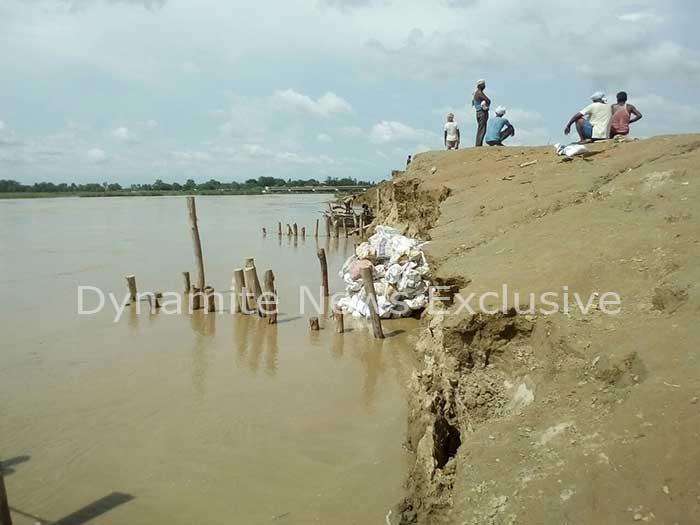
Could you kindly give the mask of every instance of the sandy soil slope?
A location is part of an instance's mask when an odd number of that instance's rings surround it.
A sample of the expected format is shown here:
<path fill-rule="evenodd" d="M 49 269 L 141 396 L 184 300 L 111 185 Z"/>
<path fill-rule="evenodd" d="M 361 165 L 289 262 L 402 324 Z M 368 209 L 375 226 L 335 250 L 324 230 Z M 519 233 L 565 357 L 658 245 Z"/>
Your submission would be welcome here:
<path fill-rule="evenodd" d="M 509 289 L 509 307 L 515 306 L 514 292 L 520 292 L 519 304 L 528 305 L 528 293 L 559 292 L 579 293 L 586 303 L 593 294 L 594 304 L 586 315 L 577 308 L 551 315 L 509 310 L 504 314 L 467 313 L 458 299 L 444 315 L 424 315 L 425 328 L 418 347 L 426 367 L 414 377 L 408 445 L 417 455 L 408 482 L 409 496 L 389 517 L 397 523 L 448 524 L 518 523 L 525 524 L 700 523 L 700 134 L 591 145 L 591 156 L 566 162 L 550 148 L 486 148 L 419 154 L 408 170 L 381 186 L 380 221 L 402 226 L 406 231 L 432 239 L 428 249 L 438 282 L 449 284 L 464 297 Z M 604 292 L 619 293 L 622 312 L 611 316 L 595 306 Z M 488 297 L 487 308 L 500 305 L 503 298 Z"/>

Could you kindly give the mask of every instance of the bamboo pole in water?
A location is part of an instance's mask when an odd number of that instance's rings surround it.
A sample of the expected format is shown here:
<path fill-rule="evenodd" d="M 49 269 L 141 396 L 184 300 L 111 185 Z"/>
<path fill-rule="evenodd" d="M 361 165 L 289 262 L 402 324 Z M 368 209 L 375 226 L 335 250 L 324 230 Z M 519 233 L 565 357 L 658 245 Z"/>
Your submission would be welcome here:
<path fill-rule="evenodd" d="M 302 239 L 305 239 L 306 233 L 306 229 L 307 228 L 303 227 L 301 229 L 301 235 Z"/>
<path fill-rule="evenodd" d="M 282 235 L 282 223 L 280 222 L 278 222 L 278 236 L 281 237 Z"/>
<path fill-rule="evenodd" d="M 189 293 L 190 292 L 191 284 L 190 273 L 188 272 L 182 272 L 184 284 L 184 293 L 185 295 Z"/>
<path fill-rule="evenodd" d="M 265 236 L 267 235 L 267 231 L 265 227 L 263 227 L 262 230 L 262 235 Z"/>
<path fill-rule="evenodd" d="M 380 339 L 384 338 L 381 322 L 377 309 L 377 300 L 374 288 L 374 284 L 372 276 L 372 270 L 369 268 L 362 268 L 361 273 L 367 299 L 373 329 L 374 337 Z"/>
<path fill-rule="evenodd" d="M 278 305 L 274 283 L 275 278 L 272 270 L 267 270 L 264 275 L 263 281 L 265 302 L 266 304 L 265 313 L 268 318 L 269 324 L 277 324 L 277 311 Z"/>
<path fill-rule="evenodd" d="M 336 325 L 336 333 L 340 334 L 344 333 L 344 316 L 343 312 L 337 311 L 335 312 L 334 313 L 334 317 Z"/>
<path fill-rule="evenodd" d="M 197 310 L 201 308 L 202 304 L 202 300 L 203 291 L 192 284 L 190 294 L 191 310 Z"/>
<path fill-rule="evenodd" d="M 315 228 L 315 238 L 318 238 L 319 236 L 319 219 L 316 219 Z"/>
<path fill-rule="evenodd" d="M 234 269 L 232 279 L 232 289 L 234 296 L 232 301 L 234 313 L 239 313 L 243 312 L 247 313 L 247 306 L 245 297 L 242 295 L 245 287 L 244 274 L 244 270 L 239 268 L 240 269 Z M 246 308 L 243 308 L 245 304 Z"/>
<path fill-rule="evenodd" d="M 204 266 L 200 234 L 198 227 L 196 208 L 195 200 L 194 196 L 187 196 L 187 202 L 191 234 L 196 262 L 197 276 L 197 287 L 201 292 L 206 288 L 205 280 Z"/>
<path fill-rule="evenodd" d="M 126 279 L 129 295 L 129 300 L 130 304 L 135 304 L 137 301 L 137 291 L 136 280 L 134 275 L 126 275 Z"/>
<path fill-rule="evenodd" d="M 247 266 L 244 270 L 244 277 L 248 300 L 247 302 L 250 313 L 257 312 L 260 316 L 264 316 L 259 307 L 260 299 L 262 292 L 260 283 L 255 266 Z"/>
<path fill-rule="evenodd" d="M 2 469 L 0 466 L 0 525 L 12 525 L 12 521 L 4 479 Z"/>
<path fill-rule="evenodd" d="M 297 237 L 298 235 L 298 227 L 297 223 L 293 223 L 293 233 L 294 237 Z"/>
<path fill-rule="evenodd" d="M 329 297 L 328 273 L 328 269 L 325 249 L 322 248 L 317 251 L 317 255 L 320 262 L 321 272 L 321 283 L 322 293 L 324 297 Z"/>
<path fill-rule="evenodd" d="M 213 287 L 209 286 L 205 287 L 205 292 L 206 304 L 207 312 L 215 312 L 216 310 L 215 291 Z"/>

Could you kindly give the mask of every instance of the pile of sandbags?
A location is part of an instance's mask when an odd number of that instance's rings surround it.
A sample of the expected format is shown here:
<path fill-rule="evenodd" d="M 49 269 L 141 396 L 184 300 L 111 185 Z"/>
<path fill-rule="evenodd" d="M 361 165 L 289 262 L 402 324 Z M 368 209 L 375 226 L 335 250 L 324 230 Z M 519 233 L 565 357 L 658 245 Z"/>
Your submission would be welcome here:
<path fill-rule="evenodd" d="M 348 258 L 339 274 L 346 284 L 346 295 L 337 301 L 336 307 L 357 317 L 369 317 L 369 309 L 361 275 L 362 268 L 371 268 L 379 315 L 383 318 L 409 317 L 413 311 L 422 309 L 428 304 L 429 284 L 427 277 L 429 269 L 423 250 L 424 242 L 401 235 L 396 229 L 380 225 L 376 227 L 374 235 L 357 247 L 355 254 Z"/>

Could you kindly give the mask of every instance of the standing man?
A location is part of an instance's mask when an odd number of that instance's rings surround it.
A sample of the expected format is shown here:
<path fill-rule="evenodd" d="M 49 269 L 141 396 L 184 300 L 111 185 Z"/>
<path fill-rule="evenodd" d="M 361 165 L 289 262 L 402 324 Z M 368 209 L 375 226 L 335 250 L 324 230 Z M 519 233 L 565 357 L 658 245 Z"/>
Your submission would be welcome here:
<path fill-rule="evenodd" d="M 617 94 L 617 103 L 612 106 L 612 115 L 610 137 L 612 138 L 618 135 L 625 136 L 629 134 L 630 128 L 630 124 L 636 122 L 642 118 L 642 114 L 638 111 L 636 107 L 631 104 L 627 104 L 627 93 L 622 91 Z"/>
<path fill-rule="evenodd" d="M 459 149 L 460 137 L 460 131 L 458 125 L 454 120 L 454 114 L 450 112 L 447 116 L 447 121 L 444 127 L 444 142 L 447 150 Z"/>
<path fill-rule="evenodd" d="M 610 126 L 612 115 L 611 107 L 606 102 L 604 93 L 600 92 L 595 92 L 591 97 L 592 103 L 573 116 L 568 123 L 564 131 L 566 136 L 571 132 L 571 127 L 574 123 L 580 138 L 580 143 L 586 143 L 609 138 Z"/>
<path fill-rule="evenodd" d="M 484 91 L 486 87 L 486 81 L 482 79 L 477 82 L 476 89 L 473 94 L 472 104 L 476 111 L 477 128 L 476 143 L 476 147 L 480 147 L 483 146 L 484 137 L 485 137 L 488 119 L 488 113 L 491 101 Z"/>
<path fill-rule="evenodd" d="M 515 135 L 515 130 L 511 123 L 505 118 L 506 108 L 502 106 L 498 106 L 495 111 L 496 117 L 489 120 L 485 137 L 486 143 L 490 146 L 503 146 L 503 141 L 510 137 Z"/>

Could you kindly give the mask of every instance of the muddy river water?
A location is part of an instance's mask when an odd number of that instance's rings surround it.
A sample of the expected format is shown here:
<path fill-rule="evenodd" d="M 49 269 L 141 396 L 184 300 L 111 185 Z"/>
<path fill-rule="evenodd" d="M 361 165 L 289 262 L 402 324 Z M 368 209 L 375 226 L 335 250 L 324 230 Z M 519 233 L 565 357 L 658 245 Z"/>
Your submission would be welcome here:
<path fill-rule="evenodd" d="M 322 320 L 321 332 L 309 332 L 308 315 L 298 313 L 299 285 L 319 286 L 317 245 L 328 250 L 332 292 L 342 289 L 337 269 L 353 249 L 353 239 L 313 239 L 313 228 L 326 196 L 197 197 L 197 202 L 208 284 L 228 291 L 233 268 L 241 267 L 245 256 L 255 256 L 258 272 L 273 268 L 281 301 L 280 323 L 273 327 L 254 317 L 225 314 L 150 315 L 146 308 L 138 315 L 129 307 L 117 322 L 108 298 L 104 310 L 93 315 L 77 315 L 77 286 L 93 286 L 123 298 L 126 274 L 135 273 L 140 290 L 181 291 L 181 271 L 195 271 L 184 197 L 0 200 L 0 456 L 5 462 L 5 478 L 15 524 L 57 522 L 62 525 L 103 524 L 308 524 L 381 524 L 390 507 L 401 499 L 408 458 L 401 445 L 405 437 L 405 384 L 413 368 L 411 345 L 416 321 L 387 322 L 388 339 L 375 342 L 364 324 L 347 321 L 348 333 L 337 336 L 330 322 Z M 307 226 L 307 240 L 278 239 L 276 220 Z M 96 295 L 85 294 L 86 305 L 96 305 Z M 265 239 L 259 231 L 263 225 L 271 231 Z"/>

